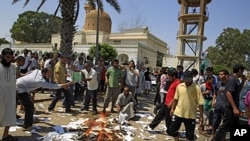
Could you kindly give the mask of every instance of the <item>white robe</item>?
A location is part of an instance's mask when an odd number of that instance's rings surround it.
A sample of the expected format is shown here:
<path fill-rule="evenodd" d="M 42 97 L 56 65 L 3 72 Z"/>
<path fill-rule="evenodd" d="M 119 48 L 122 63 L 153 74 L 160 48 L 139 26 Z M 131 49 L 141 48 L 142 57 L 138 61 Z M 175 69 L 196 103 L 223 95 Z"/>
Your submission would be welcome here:
<path fill-rule="evenodd" d="M 15 126 L 16 124 L 16 72 L 14 64 L 7 68 L 3 67 L 2 63 L 1 65 L 0 63 L 0 127 L 9 126 Z"/>

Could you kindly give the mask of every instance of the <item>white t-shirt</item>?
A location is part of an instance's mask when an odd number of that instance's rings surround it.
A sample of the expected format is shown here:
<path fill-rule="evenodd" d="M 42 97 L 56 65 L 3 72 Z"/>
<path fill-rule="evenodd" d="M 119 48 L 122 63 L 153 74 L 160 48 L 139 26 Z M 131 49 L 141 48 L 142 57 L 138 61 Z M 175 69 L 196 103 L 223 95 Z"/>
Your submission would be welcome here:
<path fill-rule="evenodd" d="M 87 86 L 88 90 L 94 90 L 98 89 L 98 88 L 97 73 L 92 67 L 89 73 L 86 69 L 81 70 L 83 71 L 82 72 L 84 75 L 86 79 L 91 78 L 91 80 L 89 81 L 87 81 Z"/>
<path fill-rule="evenodd" d="M 51 67 L 50 62 L 51 59 L 47 59 L 44 64 L 44 68 L 50 68 Z"/>
<path fill-rule="evenodd" d="M 27 54 L 26 58 L 23 53 L 22 56 L 24 56 L 25 58 L 25 62 L 23 66 L 20 66 L 20 69 L 26 69 L 29 64 L 31 60 L 31 57 L 28 55 Z"/>
<path fill-rule="evenodd" d="M 198 84 L 196 85 L 201 86 L 201 84 L 205 82 L 204 78 L 202 77 L 204 76 L 196 75 L 197 76 L 193 77 L 193 83 Z"/>

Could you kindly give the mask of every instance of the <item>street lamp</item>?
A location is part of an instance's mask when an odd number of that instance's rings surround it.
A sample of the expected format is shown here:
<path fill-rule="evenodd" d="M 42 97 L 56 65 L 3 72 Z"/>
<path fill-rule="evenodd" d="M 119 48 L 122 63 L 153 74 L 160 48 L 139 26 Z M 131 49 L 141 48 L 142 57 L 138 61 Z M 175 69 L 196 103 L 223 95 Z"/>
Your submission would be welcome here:
<path fill-rule="evenodd" d="M 97 0 L 97 17 L 96 21 L 97 19 L 96 27 L 97 25 L 96 30 L 96 45 L 95 60 L 95 61 L 96 66 L 98 61 L 99 55 L 99 21 L 100 11 L 100 7 L 99 9 L 100 5 L 99 0 Z"/>

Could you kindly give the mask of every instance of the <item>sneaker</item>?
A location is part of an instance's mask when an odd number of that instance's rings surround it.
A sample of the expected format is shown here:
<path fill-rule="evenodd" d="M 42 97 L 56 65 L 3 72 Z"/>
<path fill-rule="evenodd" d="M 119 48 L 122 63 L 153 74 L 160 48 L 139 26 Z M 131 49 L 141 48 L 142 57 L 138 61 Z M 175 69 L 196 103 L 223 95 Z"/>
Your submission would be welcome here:
<path fill-rule="evenodd" d="M 46 114 L 50 114 L 55 110 L 49 110 L 49 109 L 45 111 Z"/>
<path fill-rule="evenodd" d="M 150 125 L 148 125 L 144 127 L 144 130 L 149 131 L 153 131 L 153 129 L 148 126 Z"/>
<path fill-rule="evenodd" d="M 23 129 L 21 130 L 26 131 L 31 131 L 32 129 L 32 125 L 23 125 Z"/>

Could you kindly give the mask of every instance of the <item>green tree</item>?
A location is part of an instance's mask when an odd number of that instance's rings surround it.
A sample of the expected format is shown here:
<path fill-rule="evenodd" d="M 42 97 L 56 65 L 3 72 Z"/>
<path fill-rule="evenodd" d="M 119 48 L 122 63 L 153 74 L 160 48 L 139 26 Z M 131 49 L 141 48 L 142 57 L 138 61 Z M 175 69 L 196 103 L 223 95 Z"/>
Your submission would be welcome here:
<path fill-rule="evenodd" d="M 61 38 L 60 49 L 59 49 L 62 54 L 62 55 L 66 55 L 68 56 L 72 54 L 72 42 L 74 37 L 75 31 L 76 33 L 75 25 L 78 16 L 80 4 L 80 0 L 59 0 L 59 2 L 56 10 L 55 11 L 55 16 L 60 8 L 62 18 L 61 33 L 60 31 Z M 117 2 L 117 0 L 106 0 L 107 4 L 108 3 L 115 8 L 116 11 L 120 12 L 120 8 Z M 87 0 L 86 2 L 92 3 L 94 5 L 95 2 L 99 3 L 98 4 L 98 9 L 103 9 L 103 4 L 102 0 Z M 42 6 L 47 0 L 41 0 L 41 2 L 37 9 L 38 12 Z M 24 7 L 31 1 L 29 0 L 25 0 Z M 21 0 L 13 0 L 13 4 L 17 3 L 17 2 Z"/>
<path fill-rule="evenodd" d="M 118 56 L 117 50 L 112 46 L 108 45 L 110 44 L 103 43 L 105 44 L 99 44 L 99 49 L 98 53 L 99 59 L 105 60 L 106 61 L 110 61 Z M 96 53 L 96 46 L 92 46 L 88 51 L 89 51 L 89 56 L 92 58 L 94 58 Z"/>
<path fill-rule="evenodd" d="M 55 33 L 59 33 L 60 31 L 61 25 L 60 27 L 61 21 L 62 23 L 61 18 L 53 16 L 43 12 L 37 13 L 39 12 L 29 11 L 27 11 L 19 15 L 19 18 L 15 21 L 10 30 L 11 34 L 11 37 L 16 40 L 25 42 L 30 43 L 50 43 L 51 41 L 51 34 Z"/>
<path fill-rule="evenodd" d="M 230 72 L 232 68 L 235 64 L 239 63 L 245 66 L 246 67 L 248 67 L 247 63 L 247 59 L 248 59 L 250 55 L 250 50 L 249 52 L 250 46 L 250 32 L 249 30 L 245 30 L 241 33 L 239 29 L 233 28 L 225 28 L 227 29 L 223 29 L 223 31 L 218 37 L 216 40 L 216 47 L 210 46 L 207 50 L 208 53 L 207 56 L 210 59 L 214 66 L 218 66 L 218 68 L 227 68 Z"/>
<path fill-rule="evenodd" d="M 9 44 L 9 40 L 8 42 L 5 38 L 0 38 L 0 45 L 3 44 Z"/>

